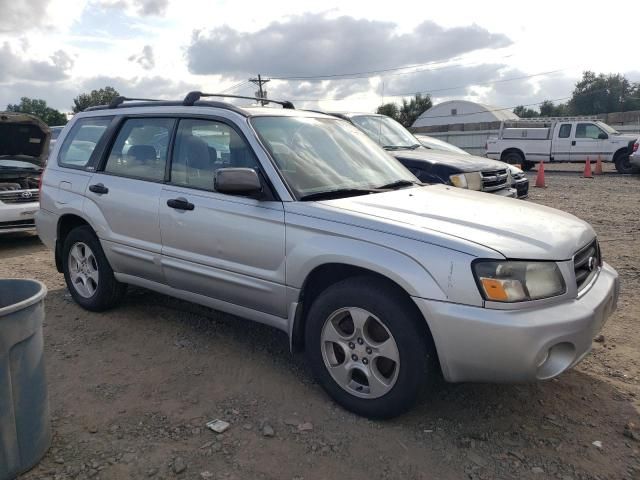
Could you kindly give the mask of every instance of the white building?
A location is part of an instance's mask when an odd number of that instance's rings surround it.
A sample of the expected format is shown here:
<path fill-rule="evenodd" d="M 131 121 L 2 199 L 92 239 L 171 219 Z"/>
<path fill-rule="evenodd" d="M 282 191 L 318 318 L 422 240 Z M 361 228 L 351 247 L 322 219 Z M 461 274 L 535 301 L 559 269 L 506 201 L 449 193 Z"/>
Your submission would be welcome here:
<path fill-rule="evenodd" d="M 421 114 L 412 126 L 413 128 L 434 126 L 439 125 L 464 124 L 487 122 L 497 122 L 509 120 L 517 120 L 520 118 L 513 113 L 511 109 L 482 104 L 464 100 L 452 100 L 438 104 Z"/>

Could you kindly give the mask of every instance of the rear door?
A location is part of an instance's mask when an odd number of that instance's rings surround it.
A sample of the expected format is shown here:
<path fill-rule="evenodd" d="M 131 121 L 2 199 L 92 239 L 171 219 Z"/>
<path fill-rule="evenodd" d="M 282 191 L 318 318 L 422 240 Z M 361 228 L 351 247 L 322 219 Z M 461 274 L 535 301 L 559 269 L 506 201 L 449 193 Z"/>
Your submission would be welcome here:
<path fill-rule="evenodd" d="M 572 143 L 571 156 L 569 160 L 583 162 L 588 158 L 594 162 L 600 154 L 604 160 L 606 153 L 609 142 L 607 139 L 599 139 L 600 134 L 605 134 L 607 133 L 595 124 L 590 122 L 581 122 L 576 124 L 575 129 L 575 134 Z"/>
<path fill-rule="evenodd" d="M 571 156 L 572 145 L 574 133 L 574 125 L 571 123 L 560 123 L 556 128 L 555 138 L 553 140 L 553 153 L 554 161 L 569 161 Z"/>
<path fill-rule="evenodd" d="M 169 118 L 123 118 L 117 135 L 109 148 L 104 165 L 100 166 L 89 182 L 85 210 L 90 217 L 99 219 L 96 223 L 99 227 L 97 233 L 114 270 L 119 273 L 130 275 L 162 283 L 164 279 L 160 263 L 161 247 L 158 207 L 165 175 L 169 142 L 176 120 Z"/>
<path fill-rule="evenodd" d="M 252 168 L 260 171 L 260 166 L 251 148 L 238 130 L 231 124 L 223 120 L 195 119 L 181 119 L 178 127 L 172 159 L 170 183 L 163 187 L 160 202 L 160 221 L 163 243 L 162 264 L 169 286 L 279 317 L 286 317 L 285 285 L 285 240 L 284 209 L 281 201 L 217 193 L 214 187 L 214 174 L 217 169 L 228 167 Z"/>

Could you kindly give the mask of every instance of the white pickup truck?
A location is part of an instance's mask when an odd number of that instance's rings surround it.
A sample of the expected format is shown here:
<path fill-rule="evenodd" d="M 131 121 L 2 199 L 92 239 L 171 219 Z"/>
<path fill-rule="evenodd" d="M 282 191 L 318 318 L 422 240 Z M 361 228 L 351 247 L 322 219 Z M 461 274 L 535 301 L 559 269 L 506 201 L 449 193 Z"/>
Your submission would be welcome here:
<path fill-rule="evenodd" d="M 521 164 L 524 170 L 529 170 L 538 162 L 584 162 L 588 158 L 594 162 L 599 156 L 603 162 L 614 162 L 619 173 L 631 173 L 632 169 L 629 158 L 633 145 L 638 137 L 634 135 L 624 135 L 601 121 L 581 119 L 527 119 L 519 122 L 502 123 L 498 138 L 488 138 L 487 143 L 487 157 L 500 160 L 512 164 Z"/>

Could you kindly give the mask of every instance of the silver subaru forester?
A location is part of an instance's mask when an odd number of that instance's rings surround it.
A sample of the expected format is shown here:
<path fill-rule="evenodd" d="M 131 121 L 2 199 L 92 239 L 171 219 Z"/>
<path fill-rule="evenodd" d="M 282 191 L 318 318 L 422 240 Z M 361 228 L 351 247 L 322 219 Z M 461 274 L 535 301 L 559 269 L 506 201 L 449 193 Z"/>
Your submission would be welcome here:
<path fill-rule="evenodd" d="M 95 312 L 116 306 L 129 283 L 280 328 L 289 335 L 292 349 L 303 349 L 319 383 L 341 406 L 367 417 L 391 417 L 408 409 L 433 378 L 441 374 L 450 382 L 525 382 L 552 378 L 577 364 L 590 350 L 593 338 L 616 307 L 619 288 L 617 272 L 602 260 L 595 232 L 588 224 L 562 211 L 502 197 L 440 185 L 425 185 L 350 123 L 322 114 L 295 110 L 290 102 L 278 102 L 285 108 L 239 107 L 222 101 L 202 100 L 207 94 L 192 92 L 181 102 L 148 102 L 119 98 L 110 105 L 77 114 L 61 134 L 44 172 L 37 226 L 40 237 L 55 253 L 55 259 L 77 304 Z"/>

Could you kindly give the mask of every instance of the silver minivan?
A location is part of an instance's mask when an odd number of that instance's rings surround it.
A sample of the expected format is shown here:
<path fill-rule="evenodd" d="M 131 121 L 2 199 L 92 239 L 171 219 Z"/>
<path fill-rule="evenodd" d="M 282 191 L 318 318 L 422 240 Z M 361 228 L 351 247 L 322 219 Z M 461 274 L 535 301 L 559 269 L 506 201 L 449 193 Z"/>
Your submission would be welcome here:
<path fill-rule="evenodd" d="M 617 272 L 602 260 L 595 232 L 587 223 L 559 210 L 444 185 L 425 185 L 357 128 L 343 120 L 317 113 L 295 110 L 289 102 L 278 102 L 285 108 L 237 107 L 228 103 L 201 99 L 205 94 L 193 91 L 182 102 L 117 101 L 76 115 L 61 134 L 44 172 L 37 226 L 40 237 L 55 253 L 55 260 L 76 303 L 95 312 L 116 306 L 128 285 L 136 285 L 273 326 L 288 333 L 293 350 L 303 349 L 319 383 L 341 406 L 368 417 L 391 417 L 408 409 L 433 378 L 441 375 L 449 382 L 525 382 L 552 378 L 577 364 L 591 349 L 592 339 L 616 307 L 619 288 Z"/>

